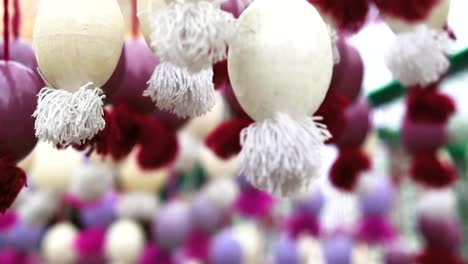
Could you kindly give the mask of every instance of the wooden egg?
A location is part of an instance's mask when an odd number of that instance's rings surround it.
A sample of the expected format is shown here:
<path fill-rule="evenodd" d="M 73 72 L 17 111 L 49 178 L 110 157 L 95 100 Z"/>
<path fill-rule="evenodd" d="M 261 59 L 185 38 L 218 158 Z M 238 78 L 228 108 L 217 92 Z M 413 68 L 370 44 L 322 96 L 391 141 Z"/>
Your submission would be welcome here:
<path fill-rule="evenodd" d="M 230 46 L 228 58 L 228 69 L 232 86 L 242 108 L 257 122 L 271 117 L 278 112 L 283 112 L 293 116 L 310 116 L 317 110 L 326 95 L 331 79 L 333 65 L 331 40 L 326 25 L 314 7 L 304 0 L 256 0 L 243 12 L 239 19 L 239 34 Z"/>
<path fill-rule="evenodd" d="M 154 12 L 161 9 L 166 7 L 168 4 L 166 0 L 139 0 L 137 4 L 137 12 L 139 20 L 140 29 L 142 33 L 147 44 L 151 47 L 151 31 L 152 33 L 151 24 L 151 17 Z"/>
<path fill-rule="evenodd" d="M 69 223 L 59 223 L 49 229 L 45 235 L 43 239 L 41 244 L 42 248 L 41 252 L 47 263 L 55 263 L 70 264 L 75 263 L 76 257 L 73 246 L 74 241 L 77 235 L 77 231 L 75 227 Z"/>
<path fill-rule="evenodd" d="M 125 219 L 123 219 L 113 223 L 110 227 L 106 235 L 106 242 L 105 249 L 107 258 L 113 263 L 135 263 L 143 249 L 145 242 L 144 234 L 143 231 L 139 225 L 133 221 Z"/>
<path fill-rule="evenodd" d="M 43 0 L 40 5 L 36 20 L 33 37 L 34 47 L 38 64 L 42 75 L 51 87 L 64 89 L 72 92 L 89 82 L 93 82 L 95 86 L 100 87 L 109 79 L 115 69 L 121 54 L 124 40 L 124 21 L 116 0 L 102 0 L 98 1 L 92 0 Z"/>

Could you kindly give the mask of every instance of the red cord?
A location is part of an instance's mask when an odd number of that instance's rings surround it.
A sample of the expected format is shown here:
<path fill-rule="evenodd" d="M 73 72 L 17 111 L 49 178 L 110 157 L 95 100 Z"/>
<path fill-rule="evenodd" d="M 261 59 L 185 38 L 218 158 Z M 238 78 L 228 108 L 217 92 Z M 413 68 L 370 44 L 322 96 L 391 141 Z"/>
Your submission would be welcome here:
<path fill-rule="evenodd" d="M 139 32 L 138 18 L 137 15 L 137 0 L 132 0 L 132 25 L 131 23 L 132 29 L 132 35 L 135 37 L 137 37 Z"/>
<path fill-rule="evenodd" d="M 4 60 L 7 61 L 9 60 L 9 39 L 10 29 L 9 16 L 9 0 L 4 0 L 4 15 L 3 19 L 4 25 Z"/>
<path fill-rule="evenodd" d="M 12 19 L 13 35 L 14 39 L 18 39 L 20 36 L 21 18 L 21 13 L 20 0 L 14 0 L 13 4 L 14 6 L 14 12 L 15 12 Z"/>

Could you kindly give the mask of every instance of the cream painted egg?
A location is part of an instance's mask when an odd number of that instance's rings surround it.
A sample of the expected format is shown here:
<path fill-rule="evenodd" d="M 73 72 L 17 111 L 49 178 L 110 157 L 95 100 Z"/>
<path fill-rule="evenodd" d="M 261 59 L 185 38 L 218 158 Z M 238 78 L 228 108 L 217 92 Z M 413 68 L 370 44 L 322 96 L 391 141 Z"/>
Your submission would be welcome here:
<path fill-rule="evenodd" d="M 77 235 L 77 231 L 75 227 L 69 223 L 63 222 L 65 223 L 59 223 L 49 229 L 47 233 L 45 234 L 41 244 L 42 247 L 41 251 L 42 255 L 46 261 L 46 263 L 51 263 L 70 264 L 75 263 L 77 257 L 75 253 L 74 246 L 74 242 Z"/>
<path fill-rule="evenodd" d="M 149 192 L 153 193 L 158 191 L 166 182 L 169 175 L 169 168 L 163 168 L 155 170 L 144 170 L 140 168 L 135 157 L 135 153 L 132 153 L 122 164 L 120 167 L 120 174 L 118 180 L 122 187 L 125 191 L 140 192 Z"/>
<path fill-rule="evenodd" d="M 312 237 L 308 236 L 300 236 L 297 242 L 298 244 L 298 250 L 301 261 L 300 263 L 309 264 L 324 264 L 322 248 L 323 247 L 320 241 Z"/>
<path fill-rule="evenodd" d="M 260 263 L 262 257 L 264 246 L 260 235 L 259 230 L 254 224 L 248 223 L 244 223 L 234 227 L 233 229 L 235 236 L 238 240 L 241 246 L 243 254 L 243 263 L 249 264 L 253 264 Z"/>
<path fill-rule="evenodd" d="M 111 263 L 136 263 L 137 260 L 144 247 L 145 243 L 145 239 L 143 231 L 140 226 L 133 221 L 126 219 L 121 219 L 111 225 L 107 232 L 106 237 L 105 251 L 106 253 L 107 259 L 111 261 Z"/>
<path fill-rule="evenodd" d="M 204 187 L 203 191 L 203 195 L 215 206 L 220 209 L 230 209 L 239 195 L 239 188 L 237 184 L 234 179 L 228 178 L 221 178 L 219 179 L 213 179 Z"/>
<path fill-rule="evenodd" d="M 36 19 L 33 37 L 33 42 L 38 64 L 42 75 L 50 86 L 73 92 L 77 90 L 88 82 L 92 82 L 95 86 L 100 87 L 109 79 L 116 67 L 121 54 L 124 40 L 124 22 L 119 6 L 115 0 L 42 0 Z"/>
<path fill-rule="evenodd" d="M 83 160 L 82 154 L 71 148 L 63 150 L 57 150 L 50 144 L 42 142 L 39 142 L 34 151 L 36 152 L 35 157 L 36 160 L 30 170 L 30 176 L 33 184 L 36 188 L 56 194 L 64 194 L 68 189 L 72 179 L 72 175 L 76 169 L 78 169 Z"/>
<path fill-rule="evenodd" d="M 18 167 L 19 167 L 25 171 L 27 173 L 29 173 L 35 161 L 35 151 L 33 150 L 22 160 L 18 163 Z"/>
<path fill-rule="evenodd" d="M 239 168 L 238 156 L 234 156 L 226 160 L 221 159 L 216 155 L 210 149 L 203 145 L 200 151 L 200 161 L 203 168 L 207 174 L 211 178 L 222 178 L 220 177 L 232 178 L 236 176 Z"/>
<path fill-rule="evenodd" d="M 228 58 L 228 67 L 230 79 L 236 96 L 241 106 L 254 120 L 259 121 L 273 117 L 276 112 L 283 112 L 293 116 L 310 116 L 316 111 L 323 101 L 330 83 L 333 65 L 331 40 L 326 25 L 315 8 L 304 0 L 255 0 L 241 15 L 238 35 L 230 46 Z"/>
<path fill-rule="evenodd" d="M 442 30 L 447 23 L 450 7 L 451 0 L 441 0 L 430 12 L 428 16 L 424 21 L 411 23 L 407 21 L 390 16 L 383 14 L 384 19 L 392 30 L 397 33 L 410 31 L 422 23 L 426 24 L 429 27 L 438 30 Z"/>
<path fill-rule="evenodd" d="M 225 104 L 222 95 L 218 92 L 216 92 L 216 101 L 215 105 L 212 110 L 205 114 L 199 117 L 194 118 L 188 122 L 188 124 L 184 127 L 184 131 L 186 131 L 192 135 L 196 139 L 202 140 L 222 122 L 224 118 L 225 110 Z"/>
<path fill-rule="evenodd" d="M 151 23 L 151 16 L 156 12 L 166 7 L 168 4 L 166 0 L 138 0 L 137 7 L 137 13 L 139 21 L 140 29 L 148 46 L 151 47 L 151 34 L 152 30 Z"/>

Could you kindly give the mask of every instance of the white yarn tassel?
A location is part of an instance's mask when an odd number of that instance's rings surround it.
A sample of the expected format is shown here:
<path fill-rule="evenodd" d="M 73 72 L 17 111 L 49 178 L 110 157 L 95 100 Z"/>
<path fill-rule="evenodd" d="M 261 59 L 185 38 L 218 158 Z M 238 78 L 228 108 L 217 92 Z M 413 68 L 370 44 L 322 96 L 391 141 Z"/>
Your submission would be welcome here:
<path fill-rule="evenodd" d="M 387 66 L 392 73 L 394 78 L 402 83 L 403 86 L 410 87 L 416 85 L 426 86 L 439 80 L 443 74 L 448 71 L 450 64 L 447 56 L 450 54 L 452 41 L 446 32 L 438 31 L 430 29 L 426 26 L 419 26 L 413 32 L 403 33 L 397 36 L 395 43 L 391 47 L 386 57 L 386 62 Z"/>
<path fill-rule="evenodd" d="M 237 21 L 232 14 L 222 11 L 217 2 L 213 3 L 209 1 L 201 1 L 193 2 L 177 0 L 172 2 L 167 8 L 155 13 L 152 19 L 152 45 L 161 61 L 170 62 L 178 66 L 185 67 L 191 72 L 198 72 L 226 58 L 228 43 L 232 40 L 236 33 L 237 27 Z"/>
<path fill-rule="evenodd" d="M 316 117 L 309 117 L 293 118 L 287 114 L 283 113 L 277 113 L 274 118 L 265 120 L 262 122 L 253 124 L 241 132 L 241 140 L 242 150 L 240 154 L 241 172 L 245 174 L 249 182 L 258 189 L 264 190 L 281 197 L 289 197 L 293 195 L 299 194 L 308 190 L 313 180 L 317 178 L 321 165 L 322 152 L 324 147 L 324 142 L 332 137 L 324 124 L 316 122 L 322 118 Z"/>
<path fill-rule="evenodd" d="M 336 31 L 331 25 L 327 25 L 328 30 L 332 45 L 332 55 L 334 64 L 339 64 L 341 60 L 340 53 L 338 47 L 338 43 L 339 37 Z"/>
<path fill-rule="evenodd" d="M 179 67 L 169 63 L 162 63 L 158 65 L 149 82 L 149 86 L 143 95 L 150 97 L 159 109 L 171 112 L 182 118 L 201 116 L 211 110 L 215 104 L 215 94 L 214 85 L 212 81 L 213 77 L 213 71 L 211 67 L 203 70 L 197 73 L 191 73 L 184 68 Z"/>
<path fill-rule="evenodd" d="M 103 100 L 105 96 L 100 88 L 94 87 L 92 83 L 88 83 L 73 93 L 61 89 L 57 89 L 46 87 L 42 89 L 38 95 L 38 103 L 37 108 L 33 115 L 36 118 L 35 125 L 36 136 L 43 141 L 51 142 L 55 145 L 67 146 L 71 144 L 81 144 L 85 141 L 91 139 L 100 131 L 105 127 L 103 107 Z"/>

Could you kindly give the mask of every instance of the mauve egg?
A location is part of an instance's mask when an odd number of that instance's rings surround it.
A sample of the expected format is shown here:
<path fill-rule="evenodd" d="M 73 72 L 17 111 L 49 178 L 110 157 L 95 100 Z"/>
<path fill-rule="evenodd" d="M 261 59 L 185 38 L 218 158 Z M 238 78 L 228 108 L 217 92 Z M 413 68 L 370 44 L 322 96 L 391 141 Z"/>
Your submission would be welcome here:
<path fill-rule="evenodd" d="M 159 62 L 150 49 L 143 40 L 137 39 L 132 39 L 125 42 L 122 55 L 118 65 L 125 64 L 125 66 L 119 66 L 111 78 L 111 83 L 105 84 L 110 86 L 112 85 L 117 87 L 115 94 L 111 97 L 109 101 L 114 104 L 124 103 L 125 104 L 135 111 L 143 113 L 151 113 L 156 107 L 149 97 L 144 97 L 143 94 L 147 87 L 147 83 L 151 76 L 156 66 Z"/>
<path fill-rule="evenodd" d="M 190 216 L 189 209 L 187 205 L 181 202 L 173 202 L 170 203 L 160 210 L 159 214 L 156 216 L 153 228 L 154 235 L 159 246 L 166 250 L 171 250 L 176 248 L 182 245 L 187 237 L 190 229 Z"/>
<path fill-rule="evenodd" d="M 419 231 L 424 238 L 427 244 L 436 245 L 440 247 L 449 248 L 458 248 L 460 245 L 462 237 L 462 233 L 460 225 L 458 221 L 452 217 L 431 217 L 423 215 L 419 217 L 418 222 Z"/>
<path fill-rule="evenodd" d="M 324 197 L 322 192 L 320 191 L 315 191 L 303 197 L 296 202 L 295 207 L 295 211 L 301 213 L 305 213 L 313 217 L 315 217 L 319 216 L 320 211 L 324 203 Z"/>
<path fill-rule="evenodd" d="M 352 250 L 353 244 L 351 238 L 347 236 L 343 235 L 336 235 L 324 241 L 324 251 L 325 263 L 330 264 L 351 264 Z"/>
<path fill-rule="evenodd" d="M 28 251 L 33 251 L 39 249 L 40 242 L 45 232 L 45 228 L 42 226 L 31 226 L 23 223 L 19 223 L 10 230 L 8 234 L 10 242 L 12 247 L 23 250 Z"/>
<path fill-rule="evenodd" d="M 243 259 L 242 252 L 242 248 L 239 242 L 235 237 L 232 230 L 224 230 L 215 236 L 210 249 L 210 264 L 241 264 Z"/>
<path fill-rule="evenodd" d="M 365 140 L 371 128 L 371 109 L 369 104 L 366 99 L 360 99 L 346 109 L 345 114 L 346 123 L 345 132 L 342 136 L 337 143 L 339 146 L 348 147 L 354 147 L 361 146 Z"/>
<path fill-rule="evenodd" d="M 19 161 L 28 155 L 32 150 L 37 142 L 34 130 L 34 119 L 32 116 L 37 104 L 37 94 L 41 88 L 41 83 L 35 73 L 30 69 L 17 62 L 9 61 L 10 62 L 0 61 L 0 153 L 0 157 L 9 157 L 14 160 Z"/>
<path fill-rule="evenodd" d="M 105 228 L 109 226 L 114 220 L 116 216 L 115 210 L 116 204 L 116 198 L 114 194 L 107 194 L 107 195 L 100 200 L 100 201 L 95 204 L 85 206 L 81 208 L 80 215 L 80 219 L 86 227 L 91 228 Z"/>
<path fill-rule="evenodd" d="M 402 143 L 408 151 L 412 153 L 416 153 L 422 151 L 435 151 L 445 144 L 449 140 L 449 135 L 446 129 L 446 124 L 437 124 L 417 122 L 412 122 L 409 118 L 405 118 L 401 130 L 401 137 Z"/>
<path fill-rule="evenodd" d="M 360 94 L 363 80 L 364 72 L 364 67 L 363 62 L 358 50 L 352 46 L 347 43 L 343 38 L 339 38 L 337 45 L 340 55 L 340 63 L 335 65 L 333 69 L 332 82 L 331 80 L 330 89 L 337 91 L 348 98 L 352 102 L 354 102 Z"/>
<path fill-rule="evenodd" d="M 222 221 L 223 215 L 221 211 L 212 204 L 207 198 L 202 195 L 197 196 L 191 205 L 190 211 L 190 215 L 192 223 L 192 227 L 199 229 L 206 232 L 211 232 L 217 229 L 220 225 Z"/>
<path fill-rule="evenodd" d="M 221 6 L 221 9 L 232 14 L 236 18 L 238 18 L 245 8 L 246 7 L 244 1 L 242 0 L 226 0 L 228 1 L 224 1 Z"/>
<path fill-rule="evenodd" d="M 274 259 L 273 263 L 276 264 L 282 264 L 286 263 L 291 264 L 297 264 L 301 263 L 297 247 L 295 241 L 290 238 L 286 235 L 285 236 L 279 239 L 275 246 L 274 251 Z"/>
<path fill-rule="evenodd" d="M 9 51 L 9 57 L 11 61 L 14 61 L 22 64 L 36 73 L 37 67 L 37 63 L 34 51 L 31 45 L 27 43 L 21 39 L 15 39 L 10 42 Z M 2 41 L 0 44 L 0 59 L 4 61 L 4 44 Z"/>

